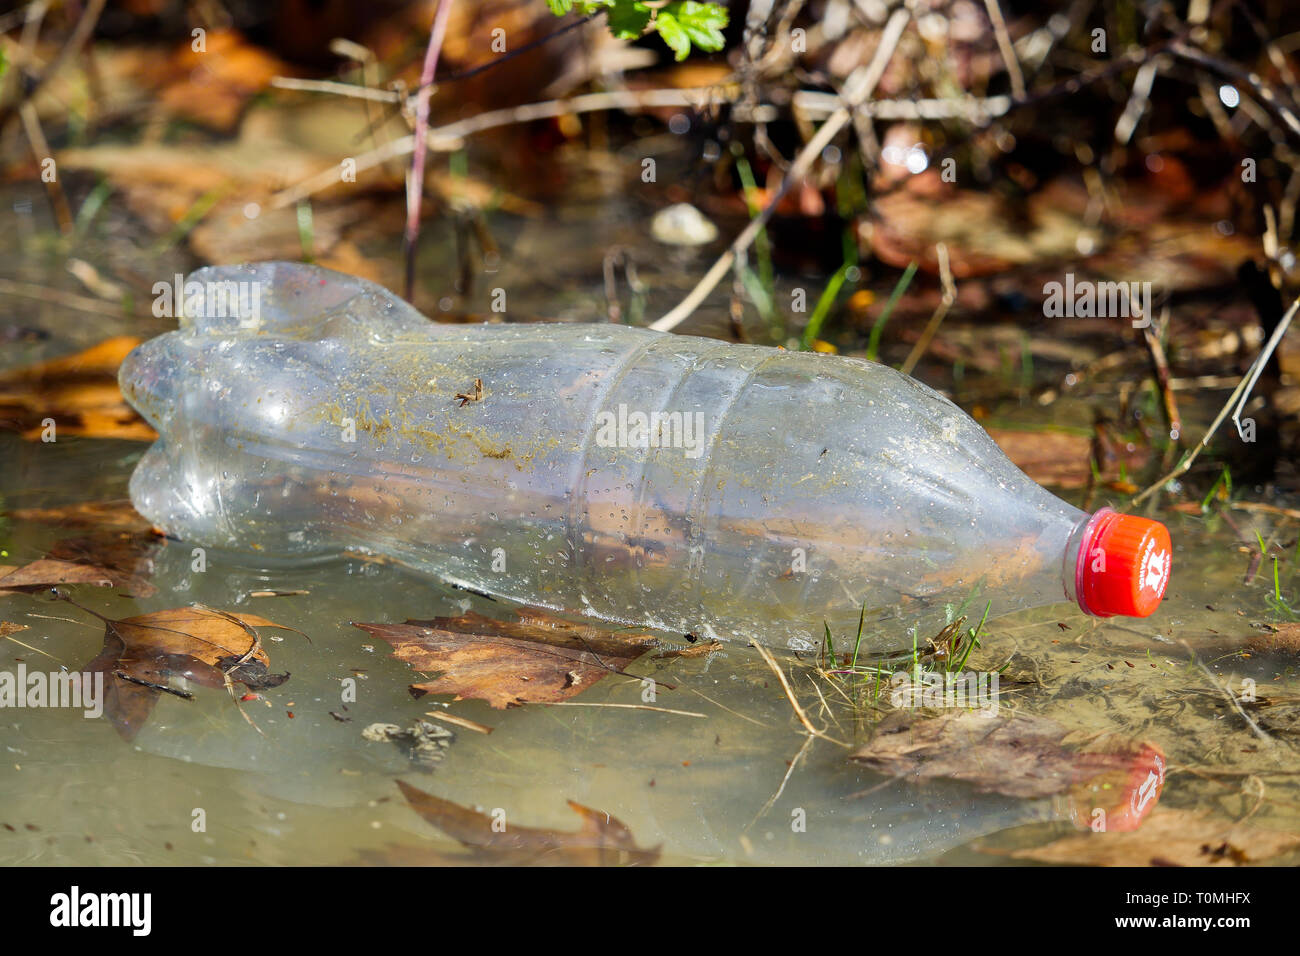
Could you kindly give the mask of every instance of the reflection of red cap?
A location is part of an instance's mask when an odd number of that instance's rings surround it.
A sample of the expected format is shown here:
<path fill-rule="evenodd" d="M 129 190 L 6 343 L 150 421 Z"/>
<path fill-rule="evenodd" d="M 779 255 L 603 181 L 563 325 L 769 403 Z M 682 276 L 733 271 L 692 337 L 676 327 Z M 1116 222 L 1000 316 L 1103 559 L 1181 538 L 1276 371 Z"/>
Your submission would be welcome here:
<path fill-rule="evenodd" d="M 1165 758 L 1160 749 L 1151 744 L 1142 744 L 1133 755 L 1125 773 L 1123 767 L 1092 775 L 1071 789 L 1069 800 L 1070 815 L 1078 827 L 1092 828 L 1094 812 L 1099 809 L 1104 813 L 1098 828 L 1108 832 L 1130 832 L 1137 829 L 1145 817 L 1158 802 L 1165 778 Z M 1089 755 L 1084 754 L 1082 765 L 1087 766 Z"/>
<path fill-rule="evenodd" d="M 1086 613 L 1103 617 L 1122 615 L 1145 617 L 1153 613 L 1163 597 L 1170 578 L 1172 551 L 1170 535 L 1163 524 L 1142 517 L 1119 514 L 1105 507 L 1093 515 L 1084 534 L 1076 560 L 1076 592 L 1078 604 Z"/>

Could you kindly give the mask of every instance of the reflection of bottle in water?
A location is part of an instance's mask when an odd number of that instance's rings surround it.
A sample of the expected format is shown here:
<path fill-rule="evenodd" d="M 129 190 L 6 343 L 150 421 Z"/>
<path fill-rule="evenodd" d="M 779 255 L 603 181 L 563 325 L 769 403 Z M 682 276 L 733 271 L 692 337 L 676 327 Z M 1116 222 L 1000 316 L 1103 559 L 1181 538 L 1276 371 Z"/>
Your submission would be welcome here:
<path fill-rule="evenodd" d="M 161 433 L 130 482 L 136 508 L 168 532 L 195 543 L 285 557 L 359 549 L 386 554 L 474 591 L 616 621 L 801 648 L 813 646 L 827 621 L 833 632 L 854 629 L 864 604 L 870 621 L 896 619 L 883 643 L 897 645 L 908 625 L 942 625 L 954 606 L 992 600 L 998 612 L 1070 599 L 1092 614 L 1150 614 L 1169 581 L 1171 547 L 1163 525 L 1103 510 L 1089 515 L 1052 496 L 1018 471 L 976 423 L 942 396 L 892 369 L 864 361 L 724 343 L 611 325 L 436 325 L 374 284 L 304 265 L 268 263 L 202 270 L 190 277 L 180 330 L 147 342 L 128 357 L 119 376 L 125 395 Z M 257 315 L 241 315 L 241 304 L 256 302 Z"/>
<path fill-rule="evenodd" d="M 828 794 L 824 774 L 793 774 L 780 798 L 762 819 L 747 829 L 744 845 L 752 862 L 860 863 L 883 864 L 930 860 L 980 839 L 1022 825 L 1067 821 L 1080 831 L 1123 833 L 1135 831 L 1158 804 L 1164 782 L 1165 758 L 1157 746 L 1132 744 L 1108 751 L 1072 755 L 1064 780 L 1048 781 L 1025 777 L 1009 777 L 996 782 L 1005 792 L 980 792 L 970 784 L 942 778 L 914 784 L 899 779 L 870 782 L 856 794 Z M 696 853 L 731 853 L 729 829 L 719 824 L 695 834 L 663 832 L 673 845 L 686 845 Z M 1037 796 L 1012 796 L 1019 792 L 1041 794 Z"/>

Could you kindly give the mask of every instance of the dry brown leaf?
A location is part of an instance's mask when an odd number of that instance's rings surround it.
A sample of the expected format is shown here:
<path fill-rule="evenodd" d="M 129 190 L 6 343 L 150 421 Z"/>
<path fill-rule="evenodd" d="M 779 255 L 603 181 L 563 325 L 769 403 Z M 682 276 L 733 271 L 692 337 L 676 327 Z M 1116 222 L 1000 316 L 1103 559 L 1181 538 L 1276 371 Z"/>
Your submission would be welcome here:
<path fill-rule="evenodd" d="M 255 629 L 264 627 L 293 630 L 255 615 L 227 613 L 198 605 L 154 612 L 118 621 L 106 619 L 105 646 L 99 655 L 81 670 L 105 675 L 105 712 L 123 738 L 131 740 L 149 717 L 159 693 L 166 692 L 189 698 L 188 693 L 173 686 L 178 677 L 209 687 L 224 687 L 227 680 L 240 682 L 253 691 L 280 685 L 290 676 L 269 674 L 269 660 Z"/>
<path fill-rule="evenodd" d="M 643 634 L 615 633 L 595 626 L 575 624 L 534 609 L 518 611 L 518 622 L 501 622 L 473 612 L 454 618 L 441 617 L 426 621 L 409 620 L 401 624 L 357 623 L 353 625 L 394 646 L 394 656 L 420 671 L 439 672 L 437 679 L 410 686 L 416 698 L 428 693 L 449 693 L 461 698 L 483 699 L 498 709 L 534 702 L 557 702 L 577 695 L 608 673 L 622 673 L 622 669 L 658 644 L 653 637 Z"/>
<path fill-rule="evenodd" d="M 46 419 L 53 419 L 58 435 L 119 438 L 153 441 L 157 435 L 123 399 L 117 384 L 117 372 L 122 360 L 142 340 L 129 336 L 118 336 L 104 341 L 79 353 L 0 374 L 0 426 L 19 431 L 28 439 L 41 439 Z"/>
<path fill-rule="evenodd" d="M 659 859 L 660 848 L 646 849 L 638 847 L 628 827 L 611 815 L 568 800 L 568 806 L 583 818 L 578 831 L 567 832 L 518 826 L 508 821 L 504 828 L 496 827 L 494 818 L 424 792 L 399 780 L 398 785 L 405 799 L 422 818 L 471 850 L 471 859 L 477 864 L 564 866 L 606 866 L 651 865 Z"/>
<path fill-rule="evenodd" d="M 117 501 L 84 503 L 54 507 L 14 509 L 8 512 L 9 518 L 19 521 L 30 521 L 70 528 L 84 528 L 96 530 L 119 530 L 129 532 L 149 531 L 153 525 L 134 509 L 128 498 Z"/>
<path fill-rule="evenodd" d="M 23 566 L 0 566 L 0 595 L 26 593 L 63 584 L 89 584 L 101 587 L 113 586 L 112 574 L 105 569 L 69 561 L 50 558 L 43 558 Z"/>
<path fill-rule="evenodd" d="M 150 580 L 154 573 L 154 556 L 161 549 L 164 540 L 162 536 L 151 531 L 121 532 L 108 531 L 88 534 L 80 537 L 62 539 L 51 546 L 48 557 L 90 566 L 105 573 L 114 587 L 129 595 L 137 597 L 149 597 L 158 592 Z"/>
<path fill-rule="evenodd" d="M 1075 865 L 1115 866 L 1233 866 L 1266 861 L 1300 847 L 1300 834 L 1272 830 L 1247 823 L 1236 823 L 1211 817 L 1208 812 L 1176 809 L 1163 809 L 1152 814 L 1137 833 L 1089 833 L 1066 836 L 1046 845 L 1009 851 L 1005 854 L 1019 859 Z"/>

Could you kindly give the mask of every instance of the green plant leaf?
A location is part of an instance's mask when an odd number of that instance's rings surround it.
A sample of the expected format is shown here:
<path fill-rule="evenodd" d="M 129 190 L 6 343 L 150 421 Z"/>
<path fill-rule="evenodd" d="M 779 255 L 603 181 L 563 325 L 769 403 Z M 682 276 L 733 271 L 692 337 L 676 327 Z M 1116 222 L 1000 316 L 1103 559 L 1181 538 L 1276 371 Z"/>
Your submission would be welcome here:
<path fill-rule="evenodd" d="M 674 0 L 657 11 L 644 0 L 547 0 L 549 9 L 555 16 L 563 16 L 574 10 L 586 16 L 602 12 L 607 13 L 607 26 L 613 36 L 626 40 L 634 40 L 645 34 L 648 29 L 655 29 L 680 62 L 690 54 L 692 43 L 705 52 L 723 49 L 725 39 L 721 31 L 728 24 L 728 12 L 721 4 L 694 0 Z"/>
<path fill-rule="evenodd" d="M 618 2 L 610 5 L 608 15 L 608 26 L 612 34 L 619 39 L 634 40 L 643 35 L 650 21 L 652 11 L 645 3 L 634 0 L 634 2 Z"/>
<path fill-rule="evenodd" d="M 715 3 L 704 3 L 685 0 L 685 2 L 670 3 L 666 9 L 682 27 L 692 42 L 701 49 L 707 51 L 716 51 L 722 49 L 725 40 L 721 31 L 728 24 L 728 15 L 726 9 Z"/>
<path fill-rule="evenodd" d="M 656 27 L 662 39 L 673 52 L 677 61 L 685 60 L 690 53 L 691 43 L 690 38 L 685 29 L 673 15 L 666 8 L 659 12 L 655 20 Z"/>

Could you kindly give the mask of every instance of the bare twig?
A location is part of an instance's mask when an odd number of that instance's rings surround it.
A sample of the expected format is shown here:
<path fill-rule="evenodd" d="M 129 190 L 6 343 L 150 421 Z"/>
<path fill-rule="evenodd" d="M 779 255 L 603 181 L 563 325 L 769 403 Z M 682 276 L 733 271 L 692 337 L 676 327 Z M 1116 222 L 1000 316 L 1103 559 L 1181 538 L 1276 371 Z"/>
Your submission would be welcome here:
<path fill-rule="evenodd" d="M 1186 641 L 1181 641 L 1193 655 L 1193 662 L 1209 681 L 1229 702 L 1259 739 L 1270 745 L 1275 742 L 1271 736 L 1260 727 L 1252 717 L 1246 713 L 1231 690 L 1218 680 L 1210 670 L 1196 657 L 1190 646 Z"/>
<path fill-rule="evenodd" d="M 1129 142 L 1150 102 L 1150 96 L 1158 68 L 1158 60 L 1154 58 L 1142 64 L 1137 73 L 1128 102 L 1115 127 L 1114 136 L 1117 142 L 1124 145 Z"/>
<path fill-rule="evenodd" d="M 778 788 L 770 797 L 741 832 L 746 832 L 771 809 L 783 793 L 786 786 L 797 766 L 813 742 L 814 737 L 808 736 L 793 758 L 788 763 L 787 769 Z"/>
<path fill-rule="evenodd" d="M 665 708 L 642 704 L 560 701 L 550 702 L 549 706 L 595 707 L 601 708 L 640 710 L 703 719 L 707 719 L 707 715 L 701 713 Z"/>
<path fill-rule="evenodd" d="M 1244 432 L 1240 416 L 1250 396 L 1250 392 L 1290 325 L 1300 305 L 1300 300 L 1296 300 L 1282 318 L 1245 376 L 1238 385 L 1196 446 L 1181 459 L 1177 466 L 1130 501 L 1130 507 L 1142 502 L 1173 479 L 1187 472 L 1195 460 L 1230 413 L 1240 435 Z"/>
<path fill-rule="evenodd" d="M 25 133 L 38 168 L 53 157 L 43 131 L 34 105 L 28 100 L 18 109 Z M 47 180 L 42 167 L 42 176 L 54 215 L 61 231 L 65 236 L 72 233 L 74 226 L 72 214 L 56 168 L 52 177 Z"/>
<path fill-rule="evenodd" d="M 798 719 L 807 732 L 813 736 L 830 741 L 844 747 L 849 745 L 832 737 L 814 726 L 799 702 L 784 672 L 768 650 L 763 645 L 753 644 L 765 662 L 777 677 Z"/>
<path fill-rule="evenodd" d="M 909 375 L 923 356 L 930 343 L 954 302 L 956 297 L 955 283 L 951 272 L 948 253 L 945 244 L 941 242 L 936 244 L 937 257 L 940 271 L 942 295 L 940 302 L 900 369 L 905 374 Z"/>
<path fill-rule="evenodd" d="M 442 44 L 445 37 L 452 0 L 439 0 L 421 75 L 421 85 L 417 94 L 414 144 L 424 144 L 428 130 L 429 104 L 432 93 L 432 85 Z M 416 250 L 419 234 L 419 225 L 427 150 L 422 146 L 413 150 L 413 161 L 407 185 L 407 218 L 405 232 L 406 269 L 404 290 L 407 301 L 412 298 L 414 287 Z"/>
<path fill-rule="evenodd" d="M 275 88 L 340 95 L 370 101 L 393 104 L 402 102 L 402 95 L 396 91 L 377 89 L 371 87 L 336 81 L 302 79 L 291 77 L 276 76 L 271 78 L 270 85 Z"/>
<path fill-rule="evenodd" d="M 1009 76 L 1013 94 L 1018 98 L 1023 98 L 1026 93 L 1025 81 L 1004 19 L 997 0 L 985 0 L 985 5 L 993 27 L 998 46 Z"/>
<path fill-rule="evenodd" d="M 424 715 L 429 717 L 482 734 L 491 734 L 495 728 L 473 720 L 443 711 L 430 711 Z"/>

